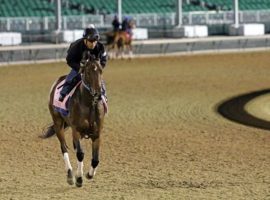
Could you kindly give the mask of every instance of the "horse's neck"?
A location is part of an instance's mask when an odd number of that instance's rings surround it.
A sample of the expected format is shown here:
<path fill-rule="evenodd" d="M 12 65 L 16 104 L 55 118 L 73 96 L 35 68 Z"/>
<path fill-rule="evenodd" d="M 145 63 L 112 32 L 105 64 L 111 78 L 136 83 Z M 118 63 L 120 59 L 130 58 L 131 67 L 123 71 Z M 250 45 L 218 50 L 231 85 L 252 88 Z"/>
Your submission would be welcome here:
<path fill-rule="evenodd" d="M 86 118 L 88 121 L 89 125 L 94 123 L 94 121 L 96 117 L 95 114 L 96 116 L 95 108 L 97 107 L 92 103 L 94 102 L 94 98 L 90 93 L 88 89 L 87 89 L 81 84 L 80 88 L 81 96 L 81 104 L 86 107 L 83 112 L 84 113 Z"/>
<path fill-rule="evenodd" d="M 86 89 L 83 85 L 82 83 L 80 86 L 81 99 L 82 103 L 82 104 L 88 107 L 92 105 L 91 104 L 93 98 L 90 93 L 89 90 Z"/>

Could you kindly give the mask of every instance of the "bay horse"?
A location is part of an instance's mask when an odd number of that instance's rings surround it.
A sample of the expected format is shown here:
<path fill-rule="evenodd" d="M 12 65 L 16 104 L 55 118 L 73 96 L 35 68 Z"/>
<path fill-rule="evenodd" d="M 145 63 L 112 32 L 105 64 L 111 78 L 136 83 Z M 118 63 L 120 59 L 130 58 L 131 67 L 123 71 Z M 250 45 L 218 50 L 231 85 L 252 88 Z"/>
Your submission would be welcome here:
<path fill-rule="evenodd" d="M 60 77 L 53 85 L 50 93 L 49 108 L 53 123 L 54 130 L 60 143 L 61 149 L 65 164 L 65 168 L 67 175 L 67 181 L 70 185 L 74 184 L 74 179 L 72 167 L 69 158 L 65 136 L 64 129 L 67 126 L 71 127 L 72 131 L 73 146 L 76 151 L 77 163 L 77 169 L 75 177 L 75 182 L 77 187 L 81 187 L 83 183 L 83 166 L 84 152 L 80 141 L 84 138 L 90 138 L 92 141 L 92 157 L 90 169 L 85 175 L 87 179 L 92 179 L 96 172 L 97 167 L 99 163 L 100 138 L 103 127 L 105 111 L 101 97 L 101 89 L 102 73 L 103 69 L 99 63 L 99 61 L 92 57 L 88 51 L 83 56 L 83 64 L 80 68 L 81 78 L 82 80 L 80 84 L 69 101 L 69 115 L 64 116 L 55 110 L 53 104 L 54 92 L 59 82 L 66 78 L 64 76 Z"/>
<path fill-rule="evenodd" d="M 131 59 L 133 53 L 132 50 L 132 36 L 126 32 L 124 31 L 119 31 L 115 33 L 114 41 L 113 42 L 115 46 L 113 47 L 116 48 L 116 57 L 121 56 L 122 59 L 126 50 Z"/>
<path fill-rule="evenodd" d="M 105 35 L 107 35 L 107 50 L 111 56 L 112 57 L 117 57 L 121 56 L 122 59 L 126 50 L 130 59 L 133 55 L 132 40 L 132 29 L 136 28 L 135 27 L 135 22 L 134 20 L 130 20 L 128 23 L 128 28 L 129 26 L 130 33 L 128 33 L 125 31 L 121 30 L 114 32 L 109 32 Z"/>

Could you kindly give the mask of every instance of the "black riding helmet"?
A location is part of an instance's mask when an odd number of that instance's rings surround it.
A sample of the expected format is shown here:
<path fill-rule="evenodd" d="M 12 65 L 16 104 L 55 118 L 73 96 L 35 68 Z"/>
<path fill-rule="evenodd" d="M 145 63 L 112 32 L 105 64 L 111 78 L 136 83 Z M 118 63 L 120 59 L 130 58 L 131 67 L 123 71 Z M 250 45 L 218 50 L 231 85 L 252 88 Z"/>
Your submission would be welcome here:
<path fill-rule="evenodd" d="M 90 27 L 92 28 L 87 28 L 84 30 L 83 37 L 84 38 L 92 42 L 94 41 L 98 41 L 100 37 L 99 33 L 97 29 Z"/>

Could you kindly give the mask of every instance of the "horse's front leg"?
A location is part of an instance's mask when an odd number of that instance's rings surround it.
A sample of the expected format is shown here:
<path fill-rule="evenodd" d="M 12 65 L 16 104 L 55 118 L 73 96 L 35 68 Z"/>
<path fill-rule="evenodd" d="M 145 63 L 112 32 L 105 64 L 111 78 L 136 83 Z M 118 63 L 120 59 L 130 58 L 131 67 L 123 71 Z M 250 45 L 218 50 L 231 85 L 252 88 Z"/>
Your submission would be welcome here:
<path fill-rule="evenodd" d="M 100 138 L 99 136 L 95 138 L 92 138 L 92 156 L 91 165 L 89 171 L 86 175 L 86 176 L 88 179 L 92 179 L 96 173 L 97 167 L 99 163 L 99 156 L 100 142 Z"/>
<path fill-rule="evenodd" d="M 120 55 L 121 57 L 121 47 L 116 46 L 115 49 L 115 54 L 116 56 L 114 57 L 119 58 Z"/>
<path fill-rule="evenodd" d="M 116 44 L 111 44 L 113 45 L 109 46 L 108 51 L 107 51 L 109 55 L 108 54 L 109 58 L 109 59 L 113 59 L 116 58 L 115 45 Z"/>
<path fill-rule="evenodd" d="M 73 138 L 73 144 L 76 151 L 77 160 L 77 164 L 76 181 L 76 185 L 77 187 L 81 187 L 83 182 L 83 164 L 84 154 L 80 141 L 80 133 L 74 129 L 72 130 Z"/>
<path fill-rule="evenodd" d="M 129 43 L 128 48 L 129 59 L 133 58 L 133 49 L 131 43 L 130 45 Z"/>

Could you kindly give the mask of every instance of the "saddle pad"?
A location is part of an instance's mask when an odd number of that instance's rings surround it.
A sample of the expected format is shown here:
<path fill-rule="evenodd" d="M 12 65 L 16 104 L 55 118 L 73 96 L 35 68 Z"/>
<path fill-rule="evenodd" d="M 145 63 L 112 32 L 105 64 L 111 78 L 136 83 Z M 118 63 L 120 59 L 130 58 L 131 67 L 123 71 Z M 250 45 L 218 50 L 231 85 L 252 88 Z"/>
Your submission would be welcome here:
<path fill-rule="evenodd" d="M 73 88 L 69 94 L 67 94 L 63 101 L 64 102 L 59 101 L 60 92 L 62 88 L 64 83 L 65 83 L 65 80 L 64 80 L 59 83 L 58 83 L 54 92 L 54 96 L 53 103 L 54 109 L 64 115 L 64 116 L 68 115 L 68 101 L 70 98 L 74 93 L 77 87 L 80 85 L 81 81 L 77 83 L 77 85 Z"/>
<path fill-rule="evenodd" d="M 54 94 L 53 104 L 54 108 L 56 111 L 61 113 L 62 115 L 67 116 L 69 112 L 68 103 L 70 98 L 74 93 L 77 87 L 80 85 L 81 81 L 73 88 L 69 94 L 67 94 L 63 101 L 64 102 L 59 101 L 60 92 L 62 88 L 64 83 L 65 83 L 65 80 L 64 80 L 57 84 Z M 101 98 L 104 108 L 105 115 L 106 114 L 108 114 L 108 106 L 106 98 L 102 95 Z"/>
<path fill-rule="evenodd" d="M 131 34 L 130 34 L 126 32 L 126 38 L 129 40 L 131 40 Z"/>

